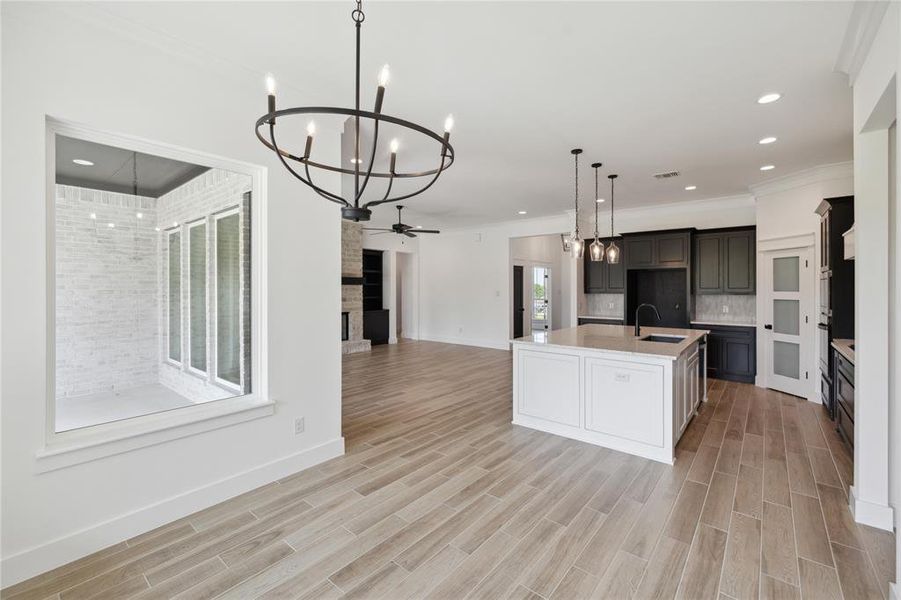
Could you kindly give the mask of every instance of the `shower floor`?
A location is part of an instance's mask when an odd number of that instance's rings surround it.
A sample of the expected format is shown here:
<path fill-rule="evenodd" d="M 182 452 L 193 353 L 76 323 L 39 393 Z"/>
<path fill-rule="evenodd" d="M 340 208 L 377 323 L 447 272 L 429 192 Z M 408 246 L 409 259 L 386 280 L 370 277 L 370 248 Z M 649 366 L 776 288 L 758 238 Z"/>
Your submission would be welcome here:
<path fill-rule="evenodd" d="M 136 417 L 177 408 L 194 405 L 194 403 L 170 389 L 160 384 L 149 384 L 115 392 L 103 392 L 82 396 L 56 399 L 56 431 L 64 431 Z"/>

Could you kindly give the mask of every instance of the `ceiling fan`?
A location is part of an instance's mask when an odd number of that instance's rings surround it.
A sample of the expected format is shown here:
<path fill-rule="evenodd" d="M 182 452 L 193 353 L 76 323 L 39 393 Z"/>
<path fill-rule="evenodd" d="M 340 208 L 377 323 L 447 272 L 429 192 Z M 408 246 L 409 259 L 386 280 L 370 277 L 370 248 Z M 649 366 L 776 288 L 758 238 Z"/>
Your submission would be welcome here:
<path fill-rule="evenodd" d="M 372 228 L 364 227 L 363 230 L 370 231 L 380 232 L 374 235 L 386 233 L 394 233 L 404 235 L 411 238 L 416 238 L 418 233 L 438 234 L 441 231 L 437 230 L 418 229 L 412 226 L 402 223 L 401 218 L 401 212 L 404 207 L 401 205 L 397 205 L 398 215 L 398 222 L 389 228 Z"/>

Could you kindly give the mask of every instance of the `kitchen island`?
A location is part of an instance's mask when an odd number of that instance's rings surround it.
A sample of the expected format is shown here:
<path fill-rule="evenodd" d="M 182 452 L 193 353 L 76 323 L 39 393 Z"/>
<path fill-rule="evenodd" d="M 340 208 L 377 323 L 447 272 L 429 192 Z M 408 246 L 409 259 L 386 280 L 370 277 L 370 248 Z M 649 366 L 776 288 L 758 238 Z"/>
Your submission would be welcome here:
<path fill-rule="evenodd" d="M 707 330 L 642 327 L 639 338 L 635 336 L 633 328 L 615 325 L 586 324 L 578 327 L 539 333 L 513 340 L 513 423 L 670 464 L 674 463 L 674 448 L 705 395 L 700 372 L 701 348 L 706 338 Z"/>

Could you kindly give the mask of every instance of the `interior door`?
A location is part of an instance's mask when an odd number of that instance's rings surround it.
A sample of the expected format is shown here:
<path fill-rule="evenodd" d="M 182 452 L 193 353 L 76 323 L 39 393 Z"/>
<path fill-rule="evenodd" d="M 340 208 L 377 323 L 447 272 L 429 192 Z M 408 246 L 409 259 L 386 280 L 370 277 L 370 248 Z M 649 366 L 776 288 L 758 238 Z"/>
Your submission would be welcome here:
<path fill-rule="evenodd" d="M 523 329 L 524 325 L 523 321 L 525 313 L 523 286 L 523 266 L 513 266 L 513 338 L 519 338 L 523 336 Z"/>
<path fill-rule="evenodd" d="M 544 267 L 533 267 L 532 304 L 532 331 L 551 330 L 550 284 L 550 268 Z"/>
<path fill-rule="evenodd" d="M 813 307 L 813 280 L 810 248 L 766 252 L 766 306 L 764 330 L 767 347 L 767 384 L 770 388 L 806 398 L 811 394 L 810 373 L 810 361 L 813 343 L 811 336 L 811 315 Z"/>

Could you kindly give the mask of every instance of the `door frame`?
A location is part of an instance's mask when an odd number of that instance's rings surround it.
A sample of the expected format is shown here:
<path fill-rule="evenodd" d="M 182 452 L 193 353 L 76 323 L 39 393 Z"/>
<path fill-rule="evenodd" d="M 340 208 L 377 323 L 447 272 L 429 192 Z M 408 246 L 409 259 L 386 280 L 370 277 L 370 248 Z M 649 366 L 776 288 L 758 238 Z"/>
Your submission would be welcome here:
<path fill-rule="evenodd" d="M 815 279 L 819 272 L 815 264 L 815 233 L 759 240 L 757 246 L 757 366 L 756 386 L 767 388 L 771 387 L 769 372 L 771 358 L 771 331 L 764 328 L 772 309 L 772 274 L 771 257 L 774 253 L 795 251 L 802 255 L 802 260 L 806 260 L 806 268 L 801 266 L 800 281 L 801 299 L 799 331 L 802 340 L 801 361 L 800 369 L 807 372 L 807 377 L 801 391 L 803 397 L 812 402 L 819 402 L 819 363 L 818 348 L 816 344 L 816 311 L 818 290 Z M 806 287 L 808 291 L 806 299 L 803 291 Z"/>

